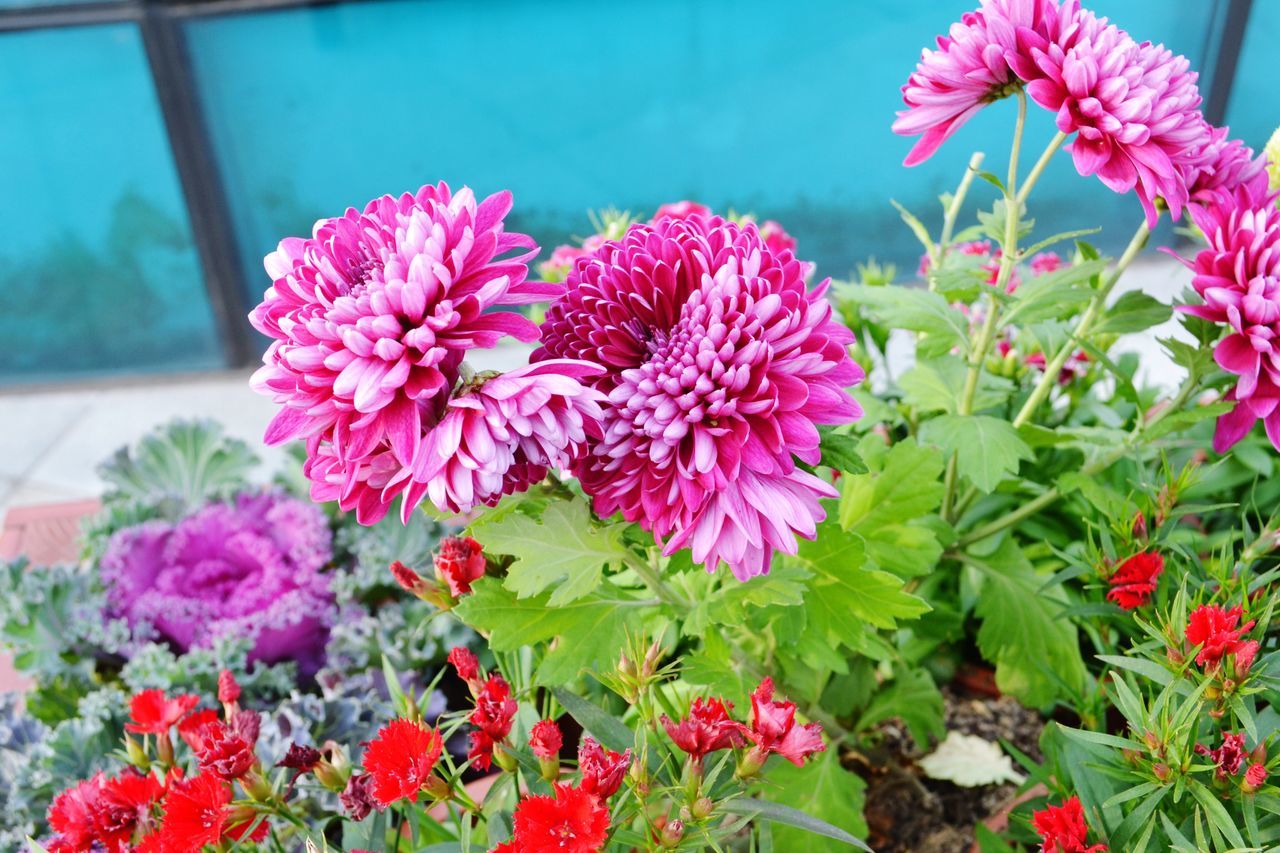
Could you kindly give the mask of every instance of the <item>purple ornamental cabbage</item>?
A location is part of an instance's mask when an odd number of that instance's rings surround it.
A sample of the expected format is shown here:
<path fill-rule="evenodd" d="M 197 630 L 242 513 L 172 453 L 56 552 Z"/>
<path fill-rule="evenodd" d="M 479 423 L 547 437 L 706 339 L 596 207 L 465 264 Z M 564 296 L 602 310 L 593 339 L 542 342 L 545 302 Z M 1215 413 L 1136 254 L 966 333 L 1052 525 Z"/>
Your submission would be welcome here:
<path fill-rule="evenodd" d="M 331 558 L 331 533 L 321 512 L 316 507 L 274 492 L 239 495 L 233 504 L 213 503 L 176 522 L 152 521 L 118 531 L 111 538 L 100 566 L 112 617 L 125 617 L 131 625 L 147 623 L 180 650 L 210 646 L 215 639 L 229 634 L 252 637 L 255 641 L 248 660 L 269 663 L 296 660 L 302 675 L 312 675 L 323 665 L 324 651 L 336 609 L 328 578 L 319 572 Z"/>

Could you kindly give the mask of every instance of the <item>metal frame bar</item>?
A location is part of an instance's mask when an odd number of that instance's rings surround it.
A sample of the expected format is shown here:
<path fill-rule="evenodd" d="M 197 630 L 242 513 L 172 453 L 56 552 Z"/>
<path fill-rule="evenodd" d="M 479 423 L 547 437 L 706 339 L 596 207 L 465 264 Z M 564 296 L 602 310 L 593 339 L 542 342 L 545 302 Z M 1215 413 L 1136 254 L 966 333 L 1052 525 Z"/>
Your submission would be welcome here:
<path fill-rule="evenodd" d="M 209 301 L 223 346 L 225 361 L 233 367 L 251 364 L 255 348 L 246 319 L 246 291 L 232 219 L 202 110 L 197 101 L 197 87 L 191 68 L 182 24 L 164 4 L 148 3 L 143 6 L 139 26 L 188 211 L 193 238 L 204 275 Z"/>
<path fill-rule="evenodd" d="M 1215 125 L 1220 125 L 1224 122 L 1252 7 L 1254 0 L 1227 0 L 1225 16 L 1213 56 L 1209 91 L 1205 97 L 1204 110 L 1206 120 Z"/>

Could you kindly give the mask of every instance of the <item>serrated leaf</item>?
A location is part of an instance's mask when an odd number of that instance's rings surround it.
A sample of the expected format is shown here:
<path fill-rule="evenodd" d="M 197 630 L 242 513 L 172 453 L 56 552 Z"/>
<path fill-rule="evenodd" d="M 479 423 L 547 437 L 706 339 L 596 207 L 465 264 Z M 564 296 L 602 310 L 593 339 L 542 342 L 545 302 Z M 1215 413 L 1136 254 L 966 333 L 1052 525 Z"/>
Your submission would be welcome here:
<path fill-rule="evenodd" d="M 863 566 L 865 549 L 861 540 L 856 534 L 842 529 L 837 523 L 828 520 L 819 525 L 816 540 L 802 542 L 798 556 L 813 574 L 810 592 L 805 602 L 810 611 L 825 614 L 827 625 L 848 626 L 849 615 L 879 628 L 894 629 L 899 619 L 913 619 L 931 609 L 923 600 L 905 591 L 903 580 L 898 576 Z M 856 638 L 837 627 L 843 641 L 852 646 L 856 644 Z"/>
<path fill-rule="evenodd" d="M 874 287 L 859 285 L 850 285 L 841 292 L 859 304 L 867 306 L 880 322 L 889 327 L 925 333 L 945 352 L 956 346 L 968 349 L 969 323 L 967 318 L 948 303 L 941 295 L 923 289 L 900 286 Z"/>
<path fill-rule="evenodd" d="M 472 593 L 464 597 L 453 611 L 467 624 L 488 634 L 493 651 L 514 651 L 528 645 L 560 638 L 560 642 L 545 657 L 537 673 L 538 682 L 551 686 L 567 683 L 588 667 L 603 669 L 614 666 L 627 638 L 628 631 L 637 628 L 639 617 L 638 608 L 618 604 L 617 600 L 591 596 L 555 607 L 550 606 L 546 593 L 520 600 L 497 579 L 485 577 L 474 583 Z"/>
<path fill-rule="evenodd" d="M 961 360 L 952 355 L 941 358 L 922 360 L 899 377 L 898 384 L 903 391 L 903 401 L 921 412 L 956 412 L 959 407 L 959 399 L 965 384 L 967 368 Z M 983 371 L 980 375 L 973 402 L 973 410 L 979 411 L 999 405 L 1005 401 L 1013 390 L 1013 384 L 1008 380 Z"/>
<path fill-rule="evenodd" d="M 1032 706 L 1043 706 L 1054 700 L 1061 691 L 1059 681 L 1073 687 L 1083 687 L 1086 675 L 1075 626 L 1071 621 L 1060 617 L 1060 600 L 1049 591 L 1042 591 L 1044 578 L 1037 573 L 1015 543 L 1007 537 L 993 554 L 971 558 L 971 563 L 980 568 L 984 581 L 975 611 L 982 622 L 976 639 L 983 656 L 996 664 L 997 686 Z"/>
<path fill-rule="evenodd" d="M 781 790 L 770 795 L 795 802 L 824 816 L 847 823 L 860 832 L 867 832 L 861 814 L 862 793 L 866 786 L 859 777 L 840 768 L 832 749 L 803 769 L 780 764 L 770 770 L 770 781 L 785 785 Z M 848 831 L 791 805 L 752 798 L 734 798 L 723 803 L 722 808 L 726 812 L 769 821 L 776 824 L 774 834 L 781 850 L 803 850 L 818 853 L 847 850 L 849 846 L 870 852 L 871 848 Z"/>
<path fill-rule="evenodd" d="M 1139 332 L 1169 320 L 1173 315 L 1173 308 L 1140 291 L 1131 291 L 1124 294 L 1111 306 L 1107 308 L 1103 319 L 1095 328 L 1094 334 L 1123 334 Z"/>
<path fill-rule="evenodd" d="M 934 511 L 940 504 L 944 489 L 941 479 L 944 464 L 942 455 L 936 448 L 918 445 L 912 438 L 896 443 L 886 455 L 881 470 L 865 474 L 842 478 L 842 493 L 840 507 L 840 523 L 848 529 L 863 524 L 889 524 L 915 520 Z"/>
<path fill-rule="evenodd" d="M 906 668 L 895 679 L 877 690 L 858 720 L 856 730 L 865 732 L 880 722 L 896 717 L 901 718 L 906 724 L 912 737 L 921 748 L 927 748 L 931 737 L 941 737 L 944 732 L 944 699 L 928 672 L 922 669 Z"/>
<path fill-rule="evenodd" d="M 836 432 L 829 428 L 820 428 L 820 451 L 822 464 L 833 469 L 849 474 L 864 474 L 868 469 L 857 450 L 858 439 L 853 436 Z"/>
<path fill-rule="evenodd" d="M 1036 276 L 1019 286 L 1013 297 L 1011 306 L 1004 319 L 1006 323 L 1023 325 L 1056 319 L 1069 315 L 1093 298 L 1094 290 L 1089 282 L 1107 266 L 1105 260 L 1085 261 L 1042 275 Z"/>
<path fill-rule="evenodd" d="M 1026 778 L 1015 771 L 1010 757 L 1003 752 L 998 745 L 978 736 L 966 734 L 952 730 L 934 751 L 917 763 L 929 778 L 951 782 L 962 787 L 979 787 L 1004 783 L 1021 784 Z"/>
<path fill-rule="evenodd" d="M 1020 462 L 1034 459 L 1034 454 L 1009 422 L 984 415 L 944 415 L 925 423 L 920 432 L 920 441 L 939 446 L 947 456 L 955 455 L 958 473 L 983 492 L 990 492 L 1005 478 L 1017 473 Z"/>
<path fill-rule="evenodd" d="M 546 507 L 538 520 L 515 512 L 477 530 L 475 534 L 487 552 L 512 556 L 516 561 L 509 570 L 504 585 L 522 599 L 532 596 L 554 586 L 547 603 L 554 607 L 571 602 L 595 591 L 600 585 L 605 567 L 621 565 L 628 551 L 622 537 L 626 526 L 619 524 L 594 525 L 585 502 L 568 500 L 555 502 Z"/>

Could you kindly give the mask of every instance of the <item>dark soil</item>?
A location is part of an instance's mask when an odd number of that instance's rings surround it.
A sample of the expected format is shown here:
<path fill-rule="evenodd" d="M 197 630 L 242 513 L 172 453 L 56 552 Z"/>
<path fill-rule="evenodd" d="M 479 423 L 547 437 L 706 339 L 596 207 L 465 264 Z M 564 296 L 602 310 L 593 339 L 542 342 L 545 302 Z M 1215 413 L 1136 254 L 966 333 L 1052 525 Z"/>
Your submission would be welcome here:
<path fill-rule="evenodd" d="M 870 830 L 869 845 L 879 853 L 967 853 L 974 840 L 974 825 L 997 813 L 1015 796 L 1016 786 L 1005 784 L 970 789 L 924 777 L 915 762 L 933 748 L 919 749 L 901 724 L 893 721 L 882 726 L 883 740 L 875 755 L 867 756 L 875 766 L 863 770 L 868 779 L 866 815 Z M 1045 721 L 1034 711 L 1026 709 L 1010 697 L 993 698 L 960 694 L 949 688 L 944 689 L 946 728 L 997 742 L 1002 738 L 1037 760 L 1040 756 L 1037 742 Z"/>

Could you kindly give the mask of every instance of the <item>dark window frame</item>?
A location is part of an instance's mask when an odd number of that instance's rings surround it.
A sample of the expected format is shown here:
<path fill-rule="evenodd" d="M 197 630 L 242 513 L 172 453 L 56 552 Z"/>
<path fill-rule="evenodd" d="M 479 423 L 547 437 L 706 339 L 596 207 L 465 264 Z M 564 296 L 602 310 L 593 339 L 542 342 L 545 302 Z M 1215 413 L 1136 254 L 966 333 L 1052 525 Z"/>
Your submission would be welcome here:
<path fill-rule="evenodd" d="M 0 34 L 17 31 L 131 22 L 139 27 L 185 202 L 197 252 L 226 366 L 243 368 L 254 362 L 261 347 L 245 318 L 250 309 L 245 294 L 250 292 L 244 277 L 225 187 L 218 166 L 190 60 L 183 23 L 187 19 L 359 2 L 355 0 L 119 0 L 115 2 L 89 2 L 0 9 Z M 1206 36 L 1206 64 L 1209 74 L 1204 109 L 1208 121 L 1220 125 L 1226 112 L 1253 0 L 1216 0 L 1215 25 Z"/>

